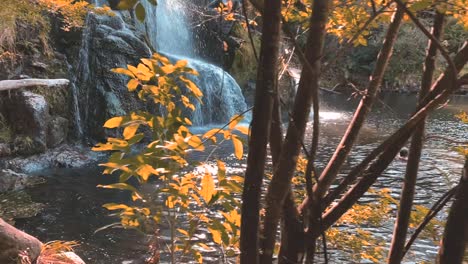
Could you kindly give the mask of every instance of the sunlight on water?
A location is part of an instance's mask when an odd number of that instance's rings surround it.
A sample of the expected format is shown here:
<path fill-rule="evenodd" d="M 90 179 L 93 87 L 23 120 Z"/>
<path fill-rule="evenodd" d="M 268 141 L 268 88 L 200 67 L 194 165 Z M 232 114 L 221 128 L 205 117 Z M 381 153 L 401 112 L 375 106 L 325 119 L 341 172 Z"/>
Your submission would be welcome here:
<path fill-rule="evenodd" d="M 320 112 L 319 115 L 321 120 L 326 120 L 324 121 L 331 120 L 340 120 L 348 118 L 346 114 L 342 112 L 338 112 L 324 111 L 325 112 Z"/>

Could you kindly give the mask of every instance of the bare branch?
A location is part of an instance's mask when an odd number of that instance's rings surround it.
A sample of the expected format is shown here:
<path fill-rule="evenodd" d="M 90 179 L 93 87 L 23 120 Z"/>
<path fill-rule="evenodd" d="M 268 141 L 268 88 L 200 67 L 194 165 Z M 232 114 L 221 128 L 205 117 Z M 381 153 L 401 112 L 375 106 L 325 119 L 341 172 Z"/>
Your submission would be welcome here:
<path fill-rule="evenodd" d="M 69 84 L 69 80 L 65 79 L 22 79 L 20 80 L 4 80 L 0 81 L 0 91 L 4 91 L 25 88 L 39 86 L 46 87 L 50 87 L 65 86 Z"/>

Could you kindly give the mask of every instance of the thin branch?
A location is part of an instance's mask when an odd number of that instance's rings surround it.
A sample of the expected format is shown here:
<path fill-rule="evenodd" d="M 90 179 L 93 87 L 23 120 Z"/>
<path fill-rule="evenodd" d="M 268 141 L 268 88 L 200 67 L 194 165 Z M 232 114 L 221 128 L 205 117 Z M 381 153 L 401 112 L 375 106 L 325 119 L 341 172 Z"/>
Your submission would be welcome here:
<path fill-rule="evenodd" d="M 456 192 L 457 187 L 453 187 L 440 198 L 434 204 L 427 213 L 423 220 L 418 226 L 415 231 L 406 244 L 402 254 L 402 259 L 409 250 L 414 242 L 427 225 L 443 208 L 450 200 Z"/>
<path fill-rule="evenodd" d="M 4 80 L 0 81 L 0 91 L 4 91 L 18 89 L 38 86 L 49 87 L 67 86 L 69 84 L 69 80 L 65 79 L 23 79 L 19 80 Z"/>
<path fill-rule="evenodd" d="M 242 0 L 242 11 L 244 14 L 245 21 L 247 29 L 248 34 L 254 54 L 257 64 L 259 61 L 259 57 L 258 57 L 256 49 L 251 30 L 247 13 L 246 2 L 246 0 Z"/>
<path fill-rule="evenodd" d="M 406 6 L 401 0 L 394 0 L 398 5 L 410 18 L 413 22 L 426 36 L 426 37 L 430 39 L 436 47 L 441 53 L 441 54 L 447 62 L 453 73 L 452 77 L 455 84 L 457 81 L 457 68 L 454 62 L 447 51 L 446 50 L 442 45 L 437 38 L 432 35 L 419 20 Z"/>

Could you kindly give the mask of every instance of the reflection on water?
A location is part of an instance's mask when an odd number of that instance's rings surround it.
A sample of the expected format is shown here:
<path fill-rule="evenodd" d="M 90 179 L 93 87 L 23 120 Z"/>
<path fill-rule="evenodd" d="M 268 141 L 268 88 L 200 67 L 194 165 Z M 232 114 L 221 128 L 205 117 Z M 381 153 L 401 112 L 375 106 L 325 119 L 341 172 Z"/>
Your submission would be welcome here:
<path fill-rule="evenodd" d="M 34 188 L 30 192 L 35 201 L 45 203 L 47 207 L 44 212 L 33 218 L 18 221 L 18 226 L 45 241 L 60 239 L 81 241 L 82 245 L 77 251 L 89 263 L 105 264 L 126 263 L 140 263 L 145 251 L 146 238 L 137 232 L 116 230 L 104 231 L 94 234 L 94 230 L 117 220 L 107 216 L 101 205 L 107 202 L 129 199 L 126 196 L 113 191 L 96 189 L 95 185 L 113 181 L 109 176 L 101 176 L 98 168 L 90 168 L 78 170 L 70 170 L 62 169 L 41 173 L 48 177 L 48 184 Z M 453 146 L 446 142 L 433 140 L 426 142 L 422 157 L 414 203 L 429 206 L 458 181 L 462 166 L 463 158 L 453 150 Z M 387 94 L 377 104 L 362 132 L 357 145 L 348 159 L 345 170 L 360 162 L 374 147 L 406 120 L 414 110 L 416 100 L 414 96 Z M 321 105 L 322 135 L 317 163 L 319 169 L 325 166 L 344 132 L 358 102 L 339 95 L 333 95 L 324 97 Z M 431 115 L 427 128 L 428 134 L 438 134 L 458 140 L 465 140 L 468 136 L 468 125 L 460 123 L 454 116 L 461 110 L 468 110 L 468 97 L 454 97 L 448 105 Z M 401 186 L 406 164 L 402 161 L 395 161 L 379 179 L 373 188 L 391 188 L 393 198 L 398 199 L 401 191 Z M 433 261 L 438 248 L 429 240 L 418 240 L 409 254 L 406 261 Z M 227 161 L 228 173 L 244 174 L 245 160 L 240 162 L 233 157 L 231 144 L 225 142 L 214 157 Z M 393 226 L 393 219 L 388 219 L 383 227 L 377 230 L 367 228 L 389 244 Z M 333 254 L 331 263 L 347 263 L 347 260 L 339 260 L 340 256 Z M 196 154 L 192 158 L 198 160 L 204 160 L 207 154 Z M 375 197 L 365 196 L 360 202 L 373 202 Z M 210 128 L 195 128 L 195 132 L 199 133 Z M 306 138 L 306 144 L 310 139 L 310 124 Z"/>

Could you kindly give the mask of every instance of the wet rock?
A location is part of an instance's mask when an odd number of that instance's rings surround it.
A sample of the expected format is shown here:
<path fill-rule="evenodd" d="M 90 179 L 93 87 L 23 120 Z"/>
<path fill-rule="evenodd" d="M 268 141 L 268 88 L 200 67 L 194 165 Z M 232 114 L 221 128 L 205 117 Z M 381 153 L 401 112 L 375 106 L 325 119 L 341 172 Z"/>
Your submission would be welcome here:
<path fill-rule="evenodd" d="M 88 147 L 70 146 L 65 144 L 44 153 L 26 157 L 18 157 L 11 159 L 0 161 L 0 167 L 24 173 L 30 173 L 52 168 L 76 168 L 85 167 L 97 163 L 97 161 L 104 157 L 105 154 L 93 152 Z"/>
<path fill-rule="evenodd" d="M 69 123 L 67 119 L 59 116 L 55 116 L 51 118 L 51 119 L 48 126 L 47 141 L 47 145 L 49 148 L 53 148 L 65 142 L 67 138 L 68 132 L 68 127 Z"/>
<path fill-rule="evenodd" d="M 44 206 L 42 203 L 33 202 L 31 196 L 24 191 L 14 191 L 12 192 L 0 193 L 0 218 L 13 225 L 15 223 L 15 219 L 21 219 L 33 217 L 40 213 L 43 210 Z"/>
<path fill-rule="evenodd" d="M 0 143 L 0 158 L 9 156 L 11 154 L 11 150 L 9 144 L 4 143 Z"/>
<path fill-rule="evenodd" d="M 42 243 L 37 239 L 17 229 L 4 221 L 0 218 L 0 263 L 26 263 L 21 261 L 17 258 L 23 257 L 31 262 L 35 261 L 41 252 L 42 247 Z"/>
<path fill-rule="evenodd" d="M 20 155 L 30 155 L 43 152 L 47 149 L 46 139 L 47 135 L 47 126 L 49 118 L 49 107 L 47 102 L 43 96 L 27 91 L 21 91 L 19 92 L 13 93 L 11 97 L 7 99 L 6 109 L 7 117 L 11 126 L 18 136 L 13 143 L 13 152 L 14 152 Z"/>
<path fill-rule="evenodd" d="M 35 176 L 31 176 L 26 174 L 20 173 L 18 173 L 14 171 L 6 169 L 7 170 L 0 170 L 0 193 L 2 192 L 13 191 L 17 191 L 26 188 L 26 187 L 35 185 L 41 182 L 41 179 Z"/>
<path fill-rule="evenodd" d="M 135 111 L 144 107 L 133 93 L 129 93 L 126 86 L 128 80 L 125 76 L 111 72 L 110 69 L 118 67 L 124 67 L 128 64 L 137 64 L 141 58 L 151 56 L 150 49 L 143 39 L 126 25 L 120 16 L 101 16 L 94 14 L 89 14 L 84 32 L 82 48 L 80 52 L 76 84 L 79 102 L 80 118 L 86 135 L 92 138 L 100 140 L 108 136 L 102 126 L 108 118 L 118 115 L 122 115 L 130 111 Z"/>

